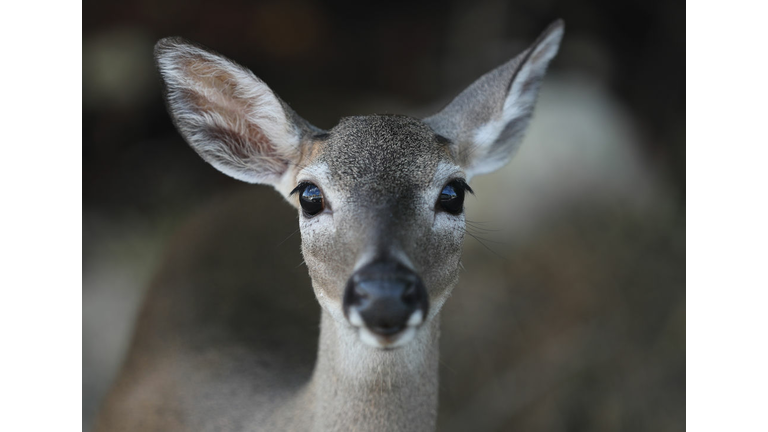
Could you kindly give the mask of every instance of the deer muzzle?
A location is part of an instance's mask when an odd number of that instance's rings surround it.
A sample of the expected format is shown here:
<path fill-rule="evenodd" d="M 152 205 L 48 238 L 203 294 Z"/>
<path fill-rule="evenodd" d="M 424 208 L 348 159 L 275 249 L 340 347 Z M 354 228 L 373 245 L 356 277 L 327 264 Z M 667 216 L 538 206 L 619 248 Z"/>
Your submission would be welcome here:
<path fill-rule="evenodd" d="M 378 338 L 386 341 L 392 339 L 410 327 L 416 327 L 422 323 L 427 316 L 429 305 L 428 294 L 420 277 L 413 271 L 394 260 L 377 260 L 358 269 L 350 278 L 345 289 L 343 305 L 345 315 L 353 326 L 364 327 Z"/>

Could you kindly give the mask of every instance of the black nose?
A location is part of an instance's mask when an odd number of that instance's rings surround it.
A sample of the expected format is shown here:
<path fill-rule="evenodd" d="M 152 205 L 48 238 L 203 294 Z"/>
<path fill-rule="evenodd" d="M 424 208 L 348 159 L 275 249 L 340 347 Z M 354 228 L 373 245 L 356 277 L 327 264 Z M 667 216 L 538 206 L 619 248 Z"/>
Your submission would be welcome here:
<path fill-rule="evenodd" d="M 421 310 L 423 319 L 427 317 L 429 303 L 425 287 L 417 274 L 401 264 L 394 261 L 380 260 L 371 263 L 361 268 L 352 275 L 346 287 L 343 302 L 344 313 L 349 319 L 350 310 L 354 309 L 359 314 L 367 328 L 373 332 L 383 336 L 390 336 L 403 330 L 414 312 Z"/>

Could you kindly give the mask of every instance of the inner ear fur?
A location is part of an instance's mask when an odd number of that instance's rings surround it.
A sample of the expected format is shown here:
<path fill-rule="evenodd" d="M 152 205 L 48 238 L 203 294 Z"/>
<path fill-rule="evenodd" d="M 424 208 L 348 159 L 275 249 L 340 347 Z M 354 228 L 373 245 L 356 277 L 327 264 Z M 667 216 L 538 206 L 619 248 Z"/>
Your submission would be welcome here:
<path fill-rule="evenodd" d="M 188 143 L 202 158 L 227 175 L 246 182 L 279 185 L 291 165 L 299 162 L 301 145 L 312 135 L 322 132 L 298 116 L 262 81 L 247 69 L 219 54 L 179 38 L 167 38 L 159 41 L 155 48 L 155 58 L 165 86 L 165 95 L 167 106 L 177 128 Z"/>

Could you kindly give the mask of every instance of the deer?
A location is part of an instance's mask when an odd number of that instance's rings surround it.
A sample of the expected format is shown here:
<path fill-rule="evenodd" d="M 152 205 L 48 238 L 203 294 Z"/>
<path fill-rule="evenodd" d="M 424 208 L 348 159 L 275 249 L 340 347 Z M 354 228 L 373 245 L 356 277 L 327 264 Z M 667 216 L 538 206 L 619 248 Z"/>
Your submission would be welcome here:
<path fill-rule="evenodd" d="M 164 86 L 166 105 L 177 130 L 202 159 L 223 173 L 244 182 L 273 186 L 298 212 L 301 252 L 320 311 L 319 340 L 312 342 L 317 356 L 314 365 L 300 366 L 298 344 L 286 336 L 274 336 L 283 321 L 291 321 L 284 313 L 255 312 L 265 323 L 250 326 L 248 319 L 219 328 L 214 321 L 229 319 L 223 304 L 236 305 L 241 301 L 217 284 L 189 274 L 207 260 L 217 259 L 217 251 L 199 252 L 197 245 L 177 247 L 180 259 L 202 253 L 198 264 L 165 269 L 146 299 L 126 361 L 97 418 L 96 431 L 251 431 L 430 431 L 436 428 L 440 323 L 441 308 L 458 282 L 465 230 L 464 202 L 472 177 L 489 173 L 508 163 L 518 149 L 529 124 L 543 77 L 561 42 L 565 26 L 560 19 L 551 24 L 530 47 L 517 56 L 479 78 L 436 114 L 420 119 L 402 115 L 373 115 L 346 117 L 330 130 L 319 129 L 300 117 L 251 71 L 215 52 L 177 37 L 161 39 L 153 51 Z M 243 287 L 279 296 L 283 286 Z"/>

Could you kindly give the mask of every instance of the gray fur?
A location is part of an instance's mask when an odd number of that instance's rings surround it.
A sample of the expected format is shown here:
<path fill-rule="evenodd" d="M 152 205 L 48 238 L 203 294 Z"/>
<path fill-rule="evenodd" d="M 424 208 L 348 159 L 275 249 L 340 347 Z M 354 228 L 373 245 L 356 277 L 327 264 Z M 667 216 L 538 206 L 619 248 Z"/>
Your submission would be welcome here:
<path fill-rule="evenodd" d="M 293 305 L 292 298 L 280 292 L 292 285 L 275 283 L 257 288 L 231 280 L 226 267 L 209 266 L 229 262 L 211 241 L 199 241 L 200 230 L 174 252 L 157 279 L 141 318 L 128 360 L 104 408 L 97 431 L 250 430 L 337 431 L 429 431 L 436 427 L 439 318 L 441 307 L 457 283 L 465 225 L 464 216 L 440 211 L 436 201 L 447 182 L 492 170 L 511 157 L 527 125 L 541 78 L 559 43 L 563 24 L 557 21 L 525 53 L 479 79 L 438 114 L 423 121 L 405 116 L 380 115 L 346 118 L 325 134 L 297 116 L 255 76 L 228 60 L 177 39 L 166 39 L 157 44 L 158 64 L 168 87 L 168 105 L 177 127 L 193 148 L 220 170 L 239 179 L 273 185 L 297 208 L 298 196 L 287 193 L 302 181 L 316 184 L 323 192 L 326 210 L 313 217 L 300 216 L 301 248 L 321 311 L 318 356 L 313 368 L 290 326 L 304 322 L 301 317 L 278 305 Z M 375 348 L 361 343 L 361 329 L 352 325 L 341 311 L 344 288 L 355 269 L 382 257 L 397 261 L 419 275 L 428 293 L 430 308 L 411 341 L 395 349 Z M 254 269 L 254 275 L 276 277 L 274 268 Z M 253 301 L 263 293 L 273 296 L 270 301 Z"/>

